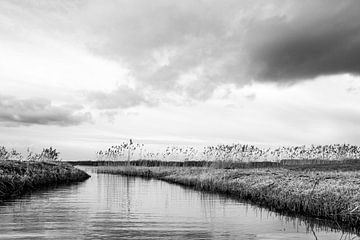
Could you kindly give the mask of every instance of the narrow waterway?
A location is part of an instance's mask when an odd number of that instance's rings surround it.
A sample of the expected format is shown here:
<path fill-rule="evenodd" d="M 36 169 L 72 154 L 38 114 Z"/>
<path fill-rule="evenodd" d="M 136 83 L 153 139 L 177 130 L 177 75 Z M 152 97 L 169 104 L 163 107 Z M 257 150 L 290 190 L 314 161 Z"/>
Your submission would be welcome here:
<path fill-rule="evenodd" d="M 96 174 L 92 168 L 83 168 L 93 176 L 88 180 L 76 185 L 59 187 L 36 192 L 18 199 L 8 201 L 0 205 L 0 239 L 315 239 L 331 240 L 360 239 L 357 235 L 321 227 L 304 222 L 299 219 L 282 217 L 275 213 L 234 200 L 220 195 L 201 192 L 160 181 L 106 174 Z"/>

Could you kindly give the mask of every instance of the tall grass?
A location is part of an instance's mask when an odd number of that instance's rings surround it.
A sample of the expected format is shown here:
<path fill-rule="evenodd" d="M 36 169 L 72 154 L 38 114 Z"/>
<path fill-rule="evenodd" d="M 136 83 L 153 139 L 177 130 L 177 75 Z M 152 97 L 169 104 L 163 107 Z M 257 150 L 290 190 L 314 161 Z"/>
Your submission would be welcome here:
<path fill-rule="evenodd" d="M 285 159 L 303 159 L 332 160 L 360 159 L 360 147 L 355 145 L 343 144 L 299 146 L 292 146 L 272 148 L 267 148 L 244 144 L 221 144 L 213 146 L 200 147 L 188 146 L 168 146 L 162 151 L 149 151 L 144 144 L 135 144 L 131 139 L 129 143 L 125 142 L 119 145 L 114 145 L 105 150 L 101 150 L 96 153 L 96 159 L 99 161 L 115 161 L 144 160 L 173 161 L 209 161 L 214 162 L 218 161 L 241 162 L 247 162 L 268 161 L 279 162 Z"/>
<path fill-rule="evenodd" d="M 32 162 L 10 161 L 0 161 L 0 201 L 12 197 L 18 196 L 35 189 L 45 186 L 68 183 L 82 181 L 90 177 L 89 175 L 82 171 L 66 163 L 54 162 Z"/>
<path fill-rule="evenodd" d="M 49 148 L 43 148 L 43 150 L 39 153 L 34 152 L 28 148 L 27 149 L 25 157 L 22 153 L 21 153 L 14 149 L 9 150 L 5 147 L 4 146 L 0 146 L 0 160 L 5 160 L 26 161 L 56 161 L 61 160 L 59 157 L 60 153 L 54 148 L 50 146 Z"/>

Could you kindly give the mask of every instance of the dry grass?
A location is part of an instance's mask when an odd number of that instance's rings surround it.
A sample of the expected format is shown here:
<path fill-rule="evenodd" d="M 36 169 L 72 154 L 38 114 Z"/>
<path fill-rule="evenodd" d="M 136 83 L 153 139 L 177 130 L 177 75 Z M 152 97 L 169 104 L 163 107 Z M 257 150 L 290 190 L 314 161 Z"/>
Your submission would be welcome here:
<path fill-rule="evenodd" d="M 208 168 L 164 167 L 101 167 L 98 172 L 117 174 L 155 178 L 171 182 L 194 187 L 198 189 L 228 194 L 278 211 L 314 217 L 324 219 L 332 220 L 352 228 L 359 230 L 360 222 L 360 173 L 353 171 L 338 172 L 336 171 L 295 171 L 287 169 L 276 168 L 268 169 L 220 169 Z"/>
<path fill-rule="evenodd" d="M 31 162 L 9 161 L 0 161 L 0 200 L 18 196 L 26 192 L 37 189 L 44 186 L 74 182 L 82 181 L 90 177 L 89 175 L 82 171 L 73 167 L 68 164 L 56 162 Z"/>

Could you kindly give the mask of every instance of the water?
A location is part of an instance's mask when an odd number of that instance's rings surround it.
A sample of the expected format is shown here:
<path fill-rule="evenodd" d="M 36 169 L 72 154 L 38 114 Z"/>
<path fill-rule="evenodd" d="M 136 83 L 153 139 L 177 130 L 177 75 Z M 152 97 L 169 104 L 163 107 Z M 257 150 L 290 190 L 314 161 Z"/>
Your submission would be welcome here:
<path fill-rule="evenodd" d="M 355 235 L 339 232 L 329 229 L 320 229 L 316 227 L 310 227 L 299 219 L 281 217 L 276 214 L 223 196 L 196 191 L 160 181 L 114 175 L 91 173 L 92 178 L 80 184 L 39 191 L 27 196 L 4 203 L 0 207 L 0 239 L 320 239 L 328 240 L 335 239 L 360 239 Z"/>

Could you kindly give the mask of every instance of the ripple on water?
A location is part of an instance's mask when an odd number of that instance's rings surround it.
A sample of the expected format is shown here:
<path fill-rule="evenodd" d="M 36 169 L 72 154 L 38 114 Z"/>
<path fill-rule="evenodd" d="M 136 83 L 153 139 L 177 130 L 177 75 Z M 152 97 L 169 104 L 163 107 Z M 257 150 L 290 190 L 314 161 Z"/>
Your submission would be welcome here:
<path fill-rule="evenodd" d="M 268 239 L 322 239 L 326 240 L 339 239 L 360 239 L 356 236 L 349 233 L 343 233 L 328 229 L 322 229 L 318 227 L 312 227 L 299 219 L 283 217 L 263 209 L 242 203 L 219 195 L 200 192 L 159 181 L 113 175 L 92 173 L 92 178 L 82 183 L 70 186 L 64 186 L 54 189 L 49 189 L 6 202 L 0 206 L 0 239 Z"/>

